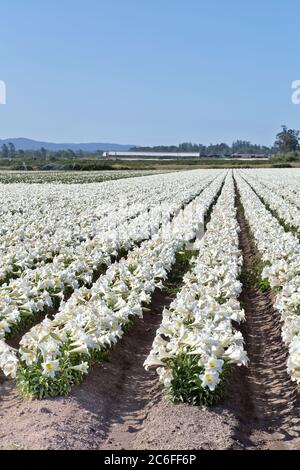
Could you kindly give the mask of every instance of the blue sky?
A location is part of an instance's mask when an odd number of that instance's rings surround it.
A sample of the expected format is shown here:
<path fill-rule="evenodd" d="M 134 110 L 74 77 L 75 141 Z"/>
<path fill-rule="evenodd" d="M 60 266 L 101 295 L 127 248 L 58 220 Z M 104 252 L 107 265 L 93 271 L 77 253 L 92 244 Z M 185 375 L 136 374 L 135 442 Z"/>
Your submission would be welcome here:
<path fill-rule="evenodd" d="M 247 2 L 235 0 L 97 0 L 53 0 L 46 2 L 39 0 L 2 0 L 0 7 L 0 79 L 5 81 L 7 86 L 7 104 L 0 106 L 0 138 L 23 137 L 60 142 L 110 142 L 144 144 L 165 144 L 189 141 L 205 143 L 224 141 L 230 143 L 235 137 L 269 145 L 282 124 L 300 128 L 300 107 L 291 103 L 291 82 L 300 78 L 299 23 L 300 4 L 295 0 L 254 0 Z"/>

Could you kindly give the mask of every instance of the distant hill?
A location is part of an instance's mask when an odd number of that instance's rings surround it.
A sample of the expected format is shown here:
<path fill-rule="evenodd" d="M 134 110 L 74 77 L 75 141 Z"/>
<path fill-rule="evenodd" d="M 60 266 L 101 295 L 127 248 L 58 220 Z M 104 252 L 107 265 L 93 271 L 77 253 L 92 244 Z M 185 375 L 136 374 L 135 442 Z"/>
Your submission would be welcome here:
<path fill-rule="evenodd" d="M 4 144 L 8 144 L 10 142 L 14 144 L 17 150 L 38 150 L 42 147 L 50 151 L 69 150 L 77 151 L 81 150 L 87 152 L 94 152 L 98 150 L 109 151 L 128 151 L 134 145 L 126 145 L 110 143 L 53 143 L 33 140 L 25 138 L 13 138 L 11 139 L 0 139 L 0 146 Z"/>

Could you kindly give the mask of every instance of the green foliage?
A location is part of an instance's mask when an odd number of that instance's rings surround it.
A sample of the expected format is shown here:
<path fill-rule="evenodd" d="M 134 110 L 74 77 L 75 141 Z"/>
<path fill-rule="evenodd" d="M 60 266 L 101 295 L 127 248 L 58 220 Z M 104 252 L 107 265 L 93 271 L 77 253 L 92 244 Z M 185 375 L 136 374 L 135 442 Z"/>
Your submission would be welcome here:
<path fill-rule="evenodd" d="M 277 164 L 273 164 L 272 167 L 273 168 L 293 168 L 291 167 L 293 166 L 288 163 L 275 163 Z"/>
<path fill-rule="evenodd" d="M 275 155 L 270 159 L 270 163 L 272 163 L 272 167 L 277 168 L 293 167 L 290 163 L 296 162 L 300 162 L 300 152 L 298 151 L 293 151 L 291 152 L 280 152 Z"/>
<path fill-rule="evenodd" d="M 68 395 L 73 386 L 79 384 L 83 380 L 84 376 L 82 372 L 72 369 L 72 366 L 76 366 L 82 362 L 87 362 L 90 366 L 98 362 L 107 360 L 111 349 L 96 350 L 89 354 L 69 354 L 69 348 L 70 344 L 66 344 L 62 349 L 62 354 L 59 361 L 60 371 L 52 378 L 41 373 L 41 365 L 43 361 L 42 355 L 40 354 L 38 362 L 31 366 L 21 367 L 17 374 L 16 382 L 18 391 L 22 397 L 26 399 L 31 398 L 35 398 L 40 399 L 49 397 L 64 396 Z"/>
<path fill-rule="evenodd" d="M 256 288 L 262 292 L 265 292 L 270 289 L 270 284 L 268 279 L 261 277 L 262 272 L 266 265 L 266 263 L 262 260 L 261 256 L 256 247 L 254 241 L 251 231 L 246 218 L 245 217 L 244 208 L 239 200 L 238 206 L 242 213 L 245 219 L 245 228 L 247 232 L 251 247 L 251 260 L 250 267 L 246 270 L 244 266 L 241 275 L 241 280 L 244 285 L 250 284 L 256 286 Z"/>
<path fill-rule="evenodd" d="M 270 288 L 270 284 L 268 279 L 264 279 L 260 277 L 256 279 L 256 286 L 261 292 L 265 292 L 269 290 Z"/>
<path fill-rule="evenodd" d="M 169 295 L 177 293 L 181 288 L 183 284 L 183 277 L 186 272 L 190 270 L 190 264 L 193 257 L 197 256 L 198 251 L 189 250 L 185 250 L 176 253 L 176 257 L 175 262 L 170 272 L 169 272 L 167 280 L 165 281 L 163 290 Z"/>
<path fill-rule="evenodd" d="M 205 215 L 204 220 L 204 228 L 206 231 L 207 225 L 210 222 L 212 213 L 215 205 L 220 195 L 221 195 L 224 184 L 224 182 L 223 182 L 220 189 L 214 198 L 212 203 Z"/>
<path fill-rule="evenodd" d="M 60 365 L 61 369 L 59 374 L 52 378 L 41 374 L 41 369 L 42 357 L 39 362 L 33 366 L 19 369 L 16 381 L 18 391 L 23 398 L 38 398 L 40 399 L 48 397 L 64 396 L 69 393 L 73 385 L 80 383 L 82 375 L 80 372 L 70 369 L 70 363 L 67 357 L 60 360 Z"/>
<path fill-rule="evenodd" d="M 172 362 L 172 367 L 173 379 L 168 391 L 171 398 L 174 403 L 186 402 L 192 405 L 201 405 L 210 406 L 215 404 L 224 396 L 226 381 L 230 369 L 228 364 L 225 364 L 221 375 L 221 380 L 214 391 L 202 387 L 199 375 L 203 373 L 203 368 L 198 365 L 199 356 L 182 354 L 182 355 L 176 357 Z"/>
<path fill-rule="evenodd" d="M 283 125 L 282 128 L 281 132 L 277 133 L 275 144 L 275 148 L 282 152 L 293 152 L 298 150 L 299 148 L 299 137 L 300 131 L 292 129 L 288 129 L 287 126 Z"/>

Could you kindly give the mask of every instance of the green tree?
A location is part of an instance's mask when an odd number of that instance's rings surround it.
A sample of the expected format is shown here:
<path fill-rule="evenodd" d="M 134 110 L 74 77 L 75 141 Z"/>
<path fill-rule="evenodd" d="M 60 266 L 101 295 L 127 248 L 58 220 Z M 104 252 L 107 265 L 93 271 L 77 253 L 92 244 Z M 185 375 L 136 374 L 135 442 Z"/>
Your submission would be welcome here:
<path fill-rule="evenodd" d="M 282 127 L 282 131 L 277 134 L 275 144 L 275 149 L 279 150 L 281 152 L 288 152 L 297 151 L 299 148 L 299 137 L 300 131 L 299 131 L 292 129 L 288 129 L 287 126 L 283 125 Z"/>
<path fill-rule="evenodd" d="M 10 142 L 9 141 L 8 148 L 9 146 L 8 152 L 9 150 L 9 158 L 15 158 L 16 154 L 16 149 L 14 144 Z"/>
<path fill-rule="evenodd" d="M 42 156 L 43 161 L 44 160 L 47 160 L 47 150 L 43 147 L 41 147 L 40 152 Z"/>
<path fill-rule="evenodd" d="M 2 157 L 5 158 L 9 158 L 9 153 L 8 146 L 5 144 L 3 144 L 1 148 Z"/>

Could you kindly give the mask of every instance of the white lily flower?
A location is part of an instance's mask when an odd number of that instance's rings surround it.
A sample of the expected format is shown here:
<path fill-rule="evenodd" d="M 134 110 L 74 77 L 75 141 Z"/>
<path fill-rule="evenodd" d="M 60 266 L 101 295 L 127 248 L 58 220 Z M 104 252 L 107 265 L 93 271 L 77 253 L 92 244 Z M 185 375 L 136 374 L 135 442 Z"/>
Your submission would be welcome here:
<path fill-rule="evenodd" d="M 49 377 L 54 378 L 56 372 L 60 370 L 59 361 L 60 360 L 46 360 L 46 361 L 42 363 L 42 374 Z"/>
<path fill-rule="evenodd" d="M 87 374 L 89 369 L 88 363 L 87 362 L 83 362 L 78 365 L 74 366 L 71 367 L 72 370 L 78 371 L 84 374 Z"/>
<path fill-rule="evenodd" d="M 204 374 L 199 375 L 199 379 L 201 380 L 201 384 L 204 389 L 206 387 L 210 389 L 210 391 L 214 391 L 216 387 L 220 381 L 220 377 L 218 372 L 216 371 L 207 370 Z"/>

